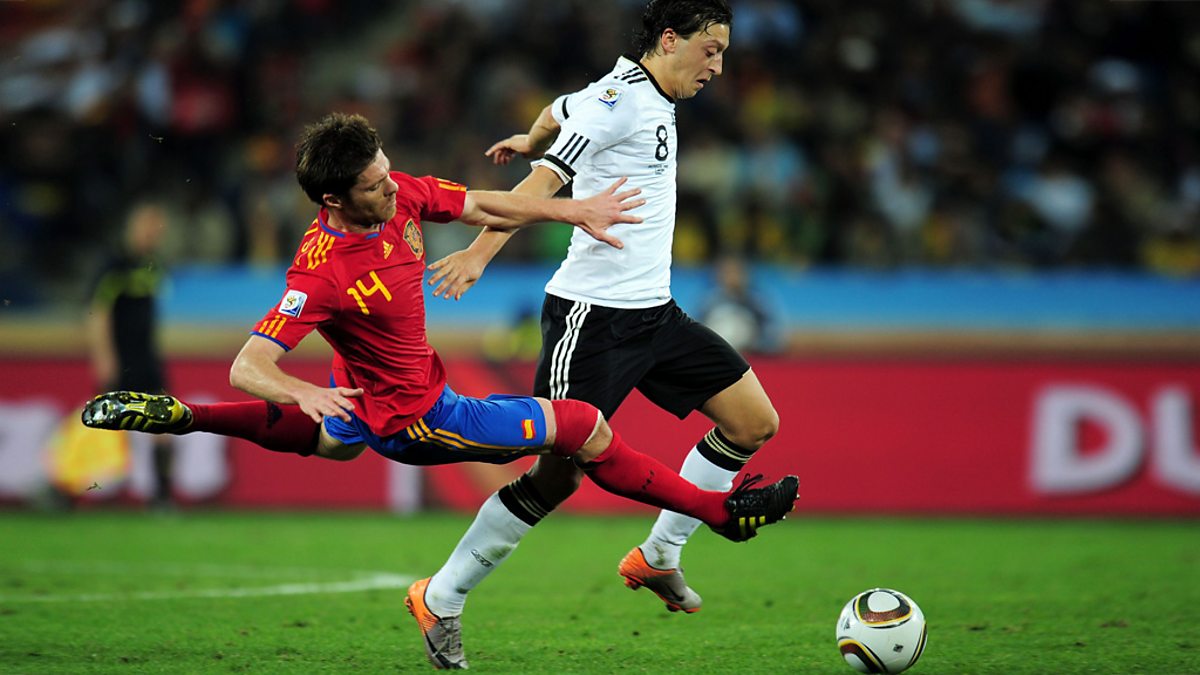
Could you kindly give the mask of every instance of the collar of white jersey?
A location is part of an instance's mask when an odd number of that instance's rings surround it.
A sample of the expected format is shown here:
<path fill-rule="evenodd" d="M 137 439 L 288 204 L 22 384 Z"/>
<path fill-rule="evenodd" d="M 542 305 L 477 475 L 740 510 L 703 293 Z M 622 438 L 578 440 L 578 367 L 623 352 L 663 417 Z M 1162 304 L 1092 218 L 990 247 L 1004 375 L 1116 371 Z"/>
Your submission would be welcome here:
<path fill-rule="evenodd" d="M 633 65 L 642 70 L 659 94 L 670 103 L 674 104 L 675 100 L 663 90 L 651 72 L 642 64 L 638 58 L 631 54 L 627 53 L 620 56 L 617 63 L 619 68 L 622 60 L 628 61 Z"/>

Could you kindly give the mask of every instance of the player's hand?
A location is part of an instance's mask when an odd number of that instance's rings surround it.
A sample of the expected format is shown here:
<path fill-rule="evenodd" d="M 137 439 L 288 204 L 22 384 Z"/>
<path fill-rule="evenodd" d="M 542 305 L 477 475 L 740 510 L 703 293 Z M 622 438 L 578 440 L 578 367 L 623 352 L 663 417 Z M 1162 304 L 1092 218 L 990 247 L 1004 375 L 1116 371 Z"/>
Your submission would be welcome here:
<path fill-rule="evenodd" d="M 487 263 L 481 256 L 474 255 L 468 250 L 460 250 L 446 256 L 428 266 L 433 272 L 428 282 L 430 286 L 437 284 L 432 293 L 434 297 L 459 300 L 465 292 L 471 288 L 482 275 Z"/>
<path fill-rule="evenodd" d="M 517 154 L 526 158 L 535 159 L 541 157 L 542 153 L 536 151 L 531 142 L 529 134 L 516 134 L 494 144 L 484 153 L 486 157 L 490 157 L 495 165 L 508 165 Z"/>
<path fill-rule="evenodd" d="M 365 392 L 360 388 L 353 389 L 344 387 L 322 388 L 314 386 L 294 398 L 302 411 L 309 415 L 316 423 L 320 424 L 325 416 L 335 416 L 346 422 L 351 422 L 350 414 L 355 408 L 354 403 L 349 399 L 359 397 Z"/>
<path fill-rule="evenodd" d="M 632 199 L 641 193 L 641 188 L 636 188 L 617 193 L 617 189 L 621 187 L 628 179 L 623 177 L 617 181 L 604 191 L 586 199 L 577 201 L 581 215 L 575 220 L 575 225 L 597 240 L 619 249 L 623 248 L 623 242 L 607 233 L 608 228 L 617 223 L 642 223 L 642 218 L 630 215 L 626 212 L 646 204 L 646 199 Z"/>

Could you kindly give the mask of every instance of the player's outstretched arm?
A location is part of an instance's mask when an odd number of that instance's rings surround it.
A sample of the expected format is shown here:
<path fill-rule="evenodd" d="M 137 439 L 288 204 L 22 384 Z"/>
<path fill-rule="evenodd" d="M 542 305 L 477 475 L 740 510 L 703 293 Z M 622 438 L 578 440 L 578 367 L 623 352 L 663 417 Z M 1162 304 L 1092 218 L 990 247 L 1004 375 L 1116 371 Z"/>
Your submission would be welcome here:
<path fill-rule="evenodd" d="M 645 204 L 645 199 L 635 199 L 641 192 L 640 188 L 617 192 L 627 179 L 622 177 L 604 191 L 584 200 L 539 198 L 510 192 L 468 191 L 460 220 L 467 224 L 500 229 L 515 229 L 539 222 L 555 221 L 571 223 L 598 240 L 618 248 L 623 246 L 620 241 L 607 233 L 608 228 L 617 223 L 640 223 L 641 218 L 626 213 Z"/>
<path fill-rule="evenodd" d="M 429 266 L 435 272 L 429 283 L 437 285 L 433 295 L 458 299 L 481 276 L 483 269 L 507 239 L 500 236 L 506 229 L 511 231 L 538 222 L 551 221 L 568 222 L 580 228 L 596 239 L 616 248 L 623 248 L 623 243 L 606 231 L 613 225 L 619 223 L 639 223 L 643 220 L 626 212 L 644 205 L 645 199 L 634 199 L 641 192 L 640 188 L 617 192 L 627 179 L 621 178 L 606 190 L 584 200 L 536 198 L 515 193 L 468 191 L 461 222 L 489 228 L 487 241 L 482 234 L 467 251 L 452 254 Z"/>
<path fill-rule="evenodd" d="M 557 200 L 567 202 L 575 216 L 568 215 L 561 220 L 573 224 L 595 239 L 618 249 L 624 248 L 620 240 L 608 233 L 608 229 L 617 223 L 640 223 L 643 219 L 626 213 L 645 204 L 646 199 L 633 199 L 642 193 L 640 187 L 618 192 L 628 179 L 622 176 L 605 190 L 586 199 L 580 200 Z"/>
<path fill-rule="evenodd" d="M 281 370 L 277 363 L 285 351 L 279 344 L 253 334 L 236 357 L 230 372 L 230 384 L 235 387 L 258 398 L 281 404 L 296 404 L 319 425 L 325 415 L 336 416 L 348 422 L 355 404 L 349 399 L 363 395 L 363 390 L 340 387 L 324 388 L 294 377 Z"/>
<path fill-rule="evenodd" d="M 518 155 L 531 159 L 540 158 L 550 146 L 558 134 L 561 128 L 552 115 L 550 107 L 546 106 L 541 112 L 528 133 L 513 135 L 494 144 L 485 152 L 485 156 L 491 158 L 495 165 L 507 165 Z"/>
<path fill-rule="evenodd" d="M 428 283 L 434 287 L 433 296 L 457 300 L 478 281 L 487 265 L 503 247 L 516 230 L 485 227 L 473 243 L 466 249 L 452 253 L 428 266 L 433 273 Z M 484 153 L 498 165 L 508 165 L 517 154 L 529 158 L 541 157 L 557 137 L 562 128 L 553 117 L 550 106 L 545 106 L 527 133 L 513 135 L 494 144 Z M 519 184 L 513 189 L 514 193 L 551 197 L 564 185 L 563 180 L 554 172 L 538 166 Z"/>
<path fill-rule="evenodd" d="M 452 253 L 429 265 L 429 269 L 433 272 L 428 283 L 436 286 L 433 292 L 434 297 L 459 300 L 478 280 L 487 266 L 517 230 L 513 229 L 502 230 L 485 227 L 468 248 Z M 513 189 L 514 193 L 543 197 L 552 197 L 565 185 L 557 173 L 543 167 L 537 167 Z"/>

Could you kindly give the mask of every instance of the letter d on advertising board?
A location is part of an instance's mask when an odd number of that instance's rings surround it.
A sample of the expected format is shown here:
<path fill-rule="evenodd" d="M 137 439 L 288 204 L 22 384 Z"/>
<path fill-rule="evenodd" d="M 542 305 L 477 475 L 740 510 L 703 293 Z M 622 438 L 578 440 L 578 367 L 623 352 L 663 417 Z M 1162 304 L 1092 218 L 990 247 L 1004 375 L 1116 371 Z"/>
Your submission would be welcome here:
<path fill-rule="evenodd" d="M 1094 492 L 1120 485 L 1133 477 L 1141 466 L 1146 452 L 1152 449 L 1154 458 L 1153 475 L 1162 484 L 1188 494 L 1200 494 L 1200 460 L 1193 443 L 1190 397 L 1184 387 L 1167 386 L 1153 394 L 1149 408 L 1152 418 L 1144 428 L 1136 406 L 1119 393 L 1097 385 L 1061 385 L 1044 388 L 1035 398 L 1032 446 L 1032 484 L 1041 494 L 1074 494 Z M 1080 430 L 1086 421 L 1104 431 L 1104 446 L 1085 451 L 1081 446 Z M 1147 443 L 1147 428 L 1154 447 Z"/>

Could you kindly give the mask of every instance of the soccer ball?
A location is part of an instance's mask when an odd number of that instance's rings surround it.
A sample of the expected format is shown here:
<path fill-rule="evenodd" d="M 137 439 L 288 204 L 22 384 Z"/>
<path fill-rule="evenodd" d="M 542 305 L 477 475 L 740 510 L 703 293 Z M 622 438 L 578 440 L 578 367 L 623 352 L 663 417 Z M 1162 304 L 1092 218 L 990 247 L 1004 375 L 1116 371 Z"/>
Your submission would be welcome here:
<path fill-rule="evenodd" d="M 927 632 L 925 618 L 917 604 L 904 594 L 890 589 L 876 588 L 859 593 L 845 605 L 838 619 L 836 632 L 838 649 L 848 664 L 856 670 L 866 673 L 899 673 L 911 667 L 920 657 L 925 647 Z"/>

